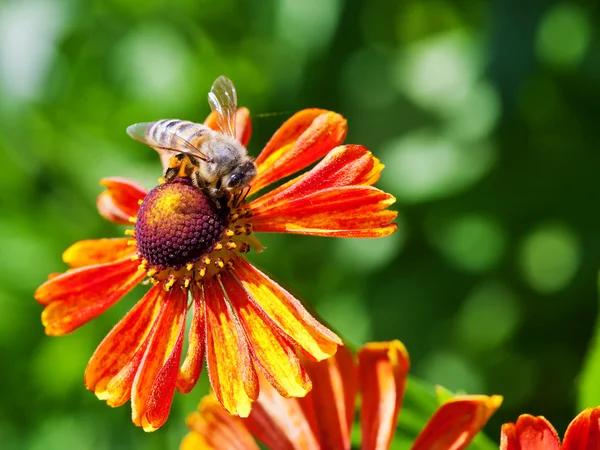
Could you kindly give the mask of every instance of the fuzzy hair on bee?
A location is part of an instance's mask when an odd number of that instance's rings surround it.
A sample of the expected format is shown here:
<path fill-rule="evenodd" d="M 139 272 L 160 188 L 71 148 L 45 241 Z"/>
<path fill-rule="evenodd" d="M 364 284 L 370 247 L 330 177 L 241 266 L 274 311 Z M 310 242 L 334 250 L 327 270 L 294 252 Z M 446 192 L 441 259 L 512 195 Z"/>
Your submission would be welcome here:
<path fill-rule="evenodd" d="M 256 175 L 257 171 L 253 158 L 248 155 L 246 149 L 235 137 L 235 115 L 237 108 L 237 96 L 234 85 L 228 78 L 221 76 L 214 83 L 208 95 L 209 105 L 217 117 L 218 132 L 204 125 L 180 119 L 163 119 L 152 122 L 137 123 L 127 128 L 128 134 L 135 139 L 157 150 L 164 150 L 174 154 L 169 161 L 169 166 L 165 172 L 164 176 L 166 183 L 179 176 L 190 177 L 195 186 L 218 203 L 233 198 L 239 199 L 247 192 L 250 182 Z"/>

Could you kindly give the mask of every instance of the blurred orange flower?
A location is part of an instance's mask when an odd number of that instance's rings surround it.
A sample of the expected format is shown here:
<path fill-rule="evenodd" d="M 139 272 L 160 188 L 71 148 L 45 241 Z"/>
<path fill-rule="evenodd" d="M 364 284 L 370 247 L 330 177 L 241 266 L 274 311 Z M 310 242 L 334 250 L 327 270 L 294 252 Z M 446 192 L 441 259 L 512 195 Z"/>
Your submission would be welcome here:
<path fill-rule="evenodd" d="M 519 416 L 517 422 L 504 424 L 501 431 L 501 450 L 588 450 L 600 448 L 600 407 L 584 409 L 569 425 L 565 433 L 562 445 L 556 431 L 549 421 L 541 416 L 536 417 L 526 414 Z"/>
<path fill-rule="evenodd" d="M 283 398 L 261 378 L 261 393 L 250 415 L 245 420 L 229 415 L 219 404 L 212 394 L 201 399 L 198 411 L 190 414 L 186 420 L 191 431 L 182 441 L 181 450 L 186 450 L 259 449 L 256 439 L 272 450 L 351 449 L 351 429 L 354 417 L 356 392 L 360 391 L 362 399 L 360 408 L 361 446 L 362 450 L 385 450 L 389 448 L 394 434 L 404 392 L 409 366 L 408 355 L 404 346 L 398 341 L 366 344 L 358 353 L 358 364 L 346 348 L 340 348 L 334 357 L 321 362 L 307 362 L 306 367 L 314 385 L 312 391 L 303 398 Z M 464 450 L 501 403 L 503 399 L 498 396 L 462 395 L 451 399 L 439 407 L 411 446 L 412 450 Z"/>
<path fill-rule="evenodd" d="M 338 146 L 346 136 L 346 120 L 337 113 L 310 108 L 294 115 L 276 132 L 256 160 L 258 172 L 249 195 L 324 158 L 309 171 L 251 201 L 220 208 L 185 177 L 161 184 L 149 192 L 129 180 L 114 178 L 101 180 L 107 190 L 98 197 L 97 207 L 105 218 L 118 224 L 135 224 L 135 228 L 126 232 L 131 238 L 86 240 L 75 243 L 62 255 L 70 270 L 53 276 L 36 290 L 35 299 L 45 307 L 41 317 L 48 335 L 65 335 L 104 312 L 145 279 L 154 285 L 105 338 L 90 360 L 85 373 L 85 386 L 114 408 L 131 399 L 133 422 L 147 431 L 155 430 L 167 420 L 175 388 L 186 394 L 195 386 L 206 358 L 209 377 L 218 401 L 230 413 L 247 417 L 259 392 L 257 369 L 283 397 L 303 397 L 311 388 L 311 381 L 296 355 L 296 349 L 317 362 L 332 356 L 341 344 L 339 337 L 318 322 L 302 306 L 299 301 L 242 257 L 249 249 L 263 250 L 254 232 L 279 232 L 326 236 L 357 237 L 379 237 L 389 235 L 397 228 L 392 222 L 397 213 L 386 208 L 396 201 L 392 196 L 373 187 L 384 166 L 364 147 L 357 145 Z M 241 107 L 236 115 L 238 139 L 246 146 L 251 128 L 248 110 Z M 193 311 L 185 357 L 181 365 L 189 297 Z M 215 115 L 210 115 L 205 123 L 215 129 Z"/>

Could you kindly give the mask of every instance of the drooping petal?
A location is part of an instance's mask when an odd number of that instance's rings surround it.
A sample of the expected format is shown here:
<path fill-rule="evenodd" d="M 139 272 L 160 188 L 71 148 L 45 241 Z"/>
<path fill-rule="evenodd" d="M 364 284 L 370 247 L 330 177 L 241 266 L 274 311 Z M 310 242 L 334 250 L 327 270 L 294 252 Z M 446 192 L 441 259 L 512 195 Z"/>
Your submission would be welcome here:
<path fill-rule="evenodd" d="M 34 294 L 37 301 L 43 305 L 47 305 L 42 314 L 42 320 L 48 335 L 62 335 L 70 332 L 102 313 L 119 300 L 145 277 L 145 272 L 137 269 L 138 263 L 128 258 L 120 261 L 75 269 L 50 279 L 39 287 Z"/>
<path fill-rule="evenodd" d="M 91 358 L 86 369 L 84 379 L 86 387 L 111 406 L 120 406 L 130 398 L 132 383 L 148 343 L 148 337 L 151 333 L 161 308 L 160 296 L 164 294 L 161 286 L 153 286 L 144 296 L 111 331 L 100 344 Z"/>
<path fill-rule="evenodd" d="M 340 338 L 321 324 L 306 311 L 299 301 L 264 274 L 242 258 L 235 257 L 234 274 L 246 291 L 256 307 L 262 310 L 285 335 L 287 339 L 304 352 L 309 357 L 318 361 L 325 359 L 333 355 L 342 343 Z"/>
<path fill-rule="evenodd" d="M 350 351 L 345 347 L 340 347 L 334 356 L 321 362 L 308 361 L 304 363 L 313 383 L 313 388 L 306 398 L 299 400 L 301 405 L 306 402 L 310 405 L 304 408 L 305 414 L 314 417 L 314 422 L 319 430 L 319 436 L 322 448 L 349 449 L 351 444 L 350 437 L 355 408 L 355 399 L 358 385 L 357 366 Z M 312 413 L 306 410 L 312 409 Z"/>
<path fill-rule="evenodd" d="M 281 337 L 279 328 L 265 315 L 264 311 L 258 308 L 241 285 L 231 276 L 223 276 L 222 285 L 248 340 L 250 351 L 265 377 L 283 397 L 303 397 L 311 389 L 311 383 L 292 346 Z"/>
<path fill-rule="evenodd" d="M 177 389 L 184 394 L 190 392 L 197 382 L 201 372 L 205 354 L 206 337 L 205 304 L 203 290 L 194 286 L 191 289 L 193 304 L 193 315 L 189 335 L 188 349 L 184 360 L 179 371 L 177 382 Z"/>
<path fill-rule="evenodd" d="M 336 113 L 318 109 L 307 109 L 297 113 L 285 122 L 273 136 L 256 160 L 258 174 L 252 182 L 251 194 L 256 192 L 273 182 L 290 175 L 306 167 L 325 155 L 344 140 L 347 131 L 346 120 L 340 115 Z"/>
<path fill-rule="evenodd" d="M 130 239 L 126 238 L 113 238 L 111 239 L 102 239 L 84 240 L 77 242 L 69 247 L 62 255 L 63 261 L 72 268 L 76 268 L 93 265 L 108 263 L 135 256 L 137 250 L 135 246 L 129 245 Z"/>
<path fill-rule="evenodd" d="M 400 341 L 395 340 L 389 342 L 369 343 L 362 347 L 358 353 L 359 367 L 359 386 L 362 397 L 362 402 L 360 415 L 361 429 L 361 449 L 366 450 L 387 450 L 393 437 L 405 388 L 406 380 L 410 364 L 407 350 Z"/>
<path fill-rule="evenodd" d="M 259 232 L 280 232 L 311 235 L 345 237 L 382 237 L 392 234 L 397 228 L 396 223 L 391 223 L 397 216 L 397 212 L 385 209 L 396 201 L 394 197 L 371 186 L 350 186 L 338 188 L 330 188 L 301 197 L 275 204 L 266 204 L 257 208 L 250 207 L 253 213 L 252 220 L 253 230 Z"/>
<path fill-rule="evenodd" d="M 171 291 L 162 293 L 160 300 L 162 304 L 153 332 L 133 382 L 131 394 L 132 406 L 132 419 L 135 425 L 143 427 L 144 431 L 154 431 L 164 424 L 169 414 L 176 384 L 184 337 L 187 300 L 187 293 L 180 289 L 175 289 Z"/>
<path fill-rule="evenodd" d="M 244 422 L 249 431 L 268 448 L 280 450 L 310 450 L 322 448 L 319 441 L 316 428 L 307 421 L 298 398 L 284 398 L 274 389 L 264 377 L 259 377 L 260 383 L 260 395 L 250 415 Z"/>
<path fill-rule="evenodd" d="M 220 406 L 214 395 L 209 395 L 202 398 L 197 412 L 189 414 L 185 422 L 192 432 L 185 437 L 179 450 L 259 450 L 258 446 L 239 417 L 232 416 Z"/>
<path fill-rule="evenodd" d="M 122 224 L 130 224 L 129 218 L 136 217 L 139 207 L 139 202 L 146 196 L 147 192 L 143 187 L 127 179 L 117 177 L 105 178 L 99 183 L 108 189 L 100 194 L 97 200 L 97 207 L 101 215 L 106 219 L 115 223 Z"/>
<path fill-rule="evenodd" d="M 563 440 L 563 450 L 577 450 L 596 449 L 600 448 L 600 407 L 588 408 L 582 412 L 569 424 Z"/>
<path fill-rule="evenodd" d="M 235 118 L 236 124 L 236 139 L 242 143 L 242 145 L 246 146 L 250 139 L 252 127 L 249 109 L 242 107 L 237 109 Z M 217 115 L 215 112 L 211 112 L 204 122 L 205 125 L 214 130 L 220 131 L 217 122 Z"/>
<path fill-rule="evenodd" d="M 552 425 L 542 416 L 535 417 L 527 414 L 519 416 L 516 424 L 510 423 L 502 425 L 500 448 L 502 450 L 561 450 L 560 440 L 556 431 Z"/>
<path fill-rule="evenodd" d="M 206 325 L 207 329 L 206 349 L 207 367 L 210 381 L 216 396 L 220 403 L 229 413 L 243 417 L 247 417 L 251 410 L 253 401 L 258 397 L 258 385 L 257 376 L 243 331 L 235 319 L 229 305 L 219 284 L 214 282 L 205 282 Z"/>
<path fill-rule="evenodd" d="M 430 419 L 411 447 L 412 450 L 464 450 L 472 440 L 502 403 L 502 397 L 498 396 L 468 395 L 463 395 L 452 398 L 441 406 Z"/>

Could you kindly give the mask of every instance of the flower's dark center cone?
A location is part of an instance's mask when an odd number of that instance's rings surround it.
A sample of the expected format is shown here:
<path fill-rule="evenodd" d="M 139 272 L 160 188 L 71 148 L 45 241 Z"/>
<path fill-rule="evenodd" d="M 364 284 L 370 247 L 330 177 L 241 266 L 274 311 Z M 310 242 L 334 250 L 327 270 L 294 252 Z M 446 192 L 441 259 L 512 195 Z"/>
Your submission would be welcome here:
<path fill-rule="evenodd" d="M 128 242 L 136 246 L 138 251 L 134 259 L 140 260 L 139 270 L 145 270 L 152 283 L 161 284 L 165 290 L 171 290 L 175 285 L 187 290 L 192 285 L 201 286 L 207 277 L 219 277 L 223 271 L 232 270 L 235 262 L 235 253 L 247 253 L 252 247 L 257 251 L 263 250 L 260 242 L 253 236 L 251 220 L 252 211 L 241 204 L 230 207 L 223 204 L 219 206 L 191 183 L 190 178 L 182 177 L 162 184 L 149 192 L 141 204 L 137 217 L 129 219 L 135 224 L 135 230 L 127 230 L 126 234 L 135 238 Z"/>
<path fill-rule="evenodd" d="M 189 178 L 179 178 L 171 182 L 162 184 L 150 191 L 141 204 L 135 226 L 135 236 L 140 256 L 156 269 L 161 270 L 169 267 L 177 269 L 197 260 L 203 255 L 211 251 L 216 243 L 221 239 L 228 222 L 229 209 L 225 207 L 218 208 L 216 204 L 201 191 L 192 185 Z"/>

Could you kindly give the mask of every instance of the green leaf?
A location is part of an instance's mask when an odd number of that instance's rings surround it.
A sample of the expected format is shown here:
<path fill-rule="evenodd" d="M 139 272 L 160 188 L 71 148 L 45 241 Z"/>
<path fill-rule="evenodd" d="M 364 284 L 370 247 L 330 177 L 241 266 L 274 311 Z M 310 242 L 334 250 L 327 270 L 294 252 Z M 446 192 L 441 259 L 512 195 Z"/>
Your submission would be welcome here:
<path fill-rule="evenodd" d="M 582 410 L 587 407 L 600 405 L 600 383 L 597 382 L 600 378 L 600 315 L 596 321 L 594 334 L 589 347 L 582 370 L 579 377 L 577 402 L 578 410 Z M 600 275 L 598 281 L 598 287 L 600 293 Z"/>

